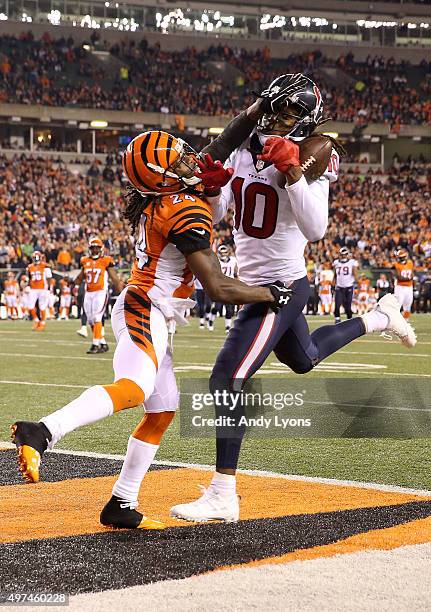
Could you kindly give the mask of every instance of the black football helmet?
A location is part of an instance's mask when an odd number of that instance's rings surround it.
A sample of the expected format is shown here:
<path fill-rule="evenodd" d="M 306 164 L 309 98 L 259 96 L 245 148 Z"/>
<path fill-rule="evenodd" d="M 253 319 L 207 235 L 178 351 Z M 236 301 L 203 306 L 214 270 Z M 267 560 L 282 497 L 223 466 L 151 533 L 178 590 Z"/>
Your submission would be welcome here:
<path fill-rule="evenodd" d="M 346 263 L 350 258 L 350 253 L 348 248 L 344 246 L 345 247 L 341 247 L 339 251 L 339 261 L 342 263 Z"/>
<path fill-rule="evenodd" d="M 268 110 L 259 121 L 257 130 L 266 135 L 273 134 L 288 137 L 293 140 L 301 140 L 311 135 L 317 126 L 322 123 L 323 113 L 323 104 L 321 92 L 314 81 L 300 73 L 295 74 L 287 74 L 277 77 L 260 95 L 264 100 L 264 107 Z"/>

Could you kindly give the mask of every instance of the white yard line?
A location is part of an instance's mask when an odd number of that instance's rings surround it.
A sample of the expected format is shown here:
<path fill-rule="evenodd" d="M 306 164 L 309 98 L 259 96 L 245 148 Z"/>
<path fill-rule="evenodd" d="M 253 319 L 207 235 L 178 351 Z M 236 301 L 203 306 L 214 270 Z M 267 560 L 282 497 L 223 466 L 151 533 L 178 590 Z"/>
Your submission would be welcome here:
<path fill-rule="evenodd" d="M 382 483 L 378 483 L 336 479 L 286 474 L 263 470 L 238 469 L 239 473 L 247 475 L 265 478 L 275 478 L 292 481 L 301 481 L 320 484 L 324 484 L 347 487 L 354 487 L 388 492 L 401 493 L 431 497 L 431 491 L 420 489 L 416 489 L 394 485 L 387 485 Z M 78 451 L 62 449 L 55 449 L 50 452 L 59 454 L 115 460 L 124 460 L 125 455 L 117 454 L 110 454 L 87 451 Z M 214 466 L 212 465 L 173 461 L 155 460 L 153 464 L 163 466 L 195 469 L 205 472 L 214 470 Z M 16 446 L 8 442 L 0 442 L 0 447 L 13 449 Z"/>

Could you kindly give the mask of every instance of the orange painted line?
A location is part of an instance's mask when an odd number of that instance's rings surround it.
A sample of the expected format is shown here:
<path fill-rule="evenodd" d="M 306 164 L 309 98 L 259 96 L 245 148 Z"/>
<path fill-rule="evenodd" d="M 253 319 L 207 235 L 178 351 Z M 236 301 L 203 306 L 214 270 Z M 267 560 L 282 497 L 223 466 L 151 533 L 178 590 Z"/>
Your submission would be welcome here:
<path fill-rule="evenodd" d="M 431 517 L 417 520 L 408 523 L 384 529 L 370 531 L 349 537 L 332 544 L 297 550 L 278 557 L 273 557 L 242 564 L 221 567 L 214 571 L 228 570 L 272 564 L 284 564 L 296 561 L 302 561 L 320 558 L 328 558 L 336 555 L 353 553 L 368 550 L 391 550 L 403 546 L 427 543 L 431 542 Z"/>
<path fill-rule="evenodd" d="M 106 531 L 99 523 L 99 513 L 110 497 L 116 476 L 74 479 L 51 483 L 41 482 L 36 484 L 0 486 L 0 543 L 86 534 Z M 264 518 L 398 504 L 425 499 L 415 495 L 308 482 L 259 477 L 240 474 L 238 478 L 238 490 L 242 497 L 241 506 L 241 519 Z M 169 517 L 170 506 L 195 499 L 199 496 L 198 484 L 207 484 L 212 476 L 199 470 L 181 468 L 149 472 L 145 478 L 140 495 L 140 511 L 150 518 L 163 521 L 169 526 L 182 527 L 190 524 Z"/>

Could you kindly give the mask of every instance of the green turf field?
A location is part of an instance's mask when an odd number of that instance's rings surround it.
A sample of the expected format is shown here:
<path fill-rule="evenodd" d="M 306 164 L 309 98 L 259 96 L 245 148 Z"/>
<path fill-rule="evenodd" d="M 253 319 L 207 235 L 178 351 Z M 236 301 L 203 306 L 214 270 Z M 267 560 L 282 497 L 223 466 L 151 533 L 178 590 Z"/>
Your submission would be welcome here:
<path fill-rule="evenodd" d="M 1 388 L 0 441 L 9 439 L 9 425 L 15 420 L 35 420 L 72 400 L 87 386 L 112 382 L 112 352 L 101 355 L 85 355 L 89 342 L 76 336 L 77 322 L 48 322 L 46 333 L 33 333 L 28 322 L 12 322 L 0 321 Z M 431 441 L 426 438 L 404 439 L 299 439 L 245 440 L 242 452 L 240 467 L 271 470 L 286 473 L 392 484 L 431 489 L 430 453 Z M 405 349 L 399 342 L 382 340 L 377 334 L 361 338 L 328 359 L 306 377 L 371 378 L 382 380 L 393 377 L 408 391 L 410 381 L 416 377 L 425 383 L 431 376 L 431 315 L 413 316 L 412 321 L 418 335 L 418 345 L 412 350 Z M 196 320 L 189 327 L 179 329 L 175 337 L 175 364 L 179 381 L 193 377 L 207 378 L 224 338 L 222 321 L 216 321 L 216 330 L 213 334 L 197 329 Z M 123 454 L 131 431 L 142 416 L 142 409 L 136 408 L 119 414 L 110 419 L 72 433 L 61 442 L 61 448 Z M 214 444 L 211 439 L 179 438 L 179 418 L 164 437 L 157 459 L 213 464 Z M 277 364 L 275 357 L 270 356 L 261 373 L 264 378 L 299 377 Z M 332 323 L 332 318 L 310 317 L 310 327 Z M 107 338 L 114 349 L 112 334 L 108 324 Z"/>

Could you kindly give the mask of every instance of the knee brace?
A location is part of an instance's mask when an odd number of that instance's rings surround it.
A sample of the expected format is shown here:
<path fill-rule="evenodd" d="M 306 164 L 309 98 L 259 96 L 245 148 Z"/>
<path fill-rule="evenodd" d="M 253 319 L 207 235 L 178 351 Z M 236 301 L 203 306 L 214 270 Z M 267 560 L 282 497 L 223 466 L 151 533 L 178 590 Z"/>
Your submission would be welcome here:
<path fill-rule="evenodd" d="M 124 409 L 131 408 L 142 404 L 145 398 L 144 392 L 142 390 L 136 383 L 126 378 L 123 378 L 109 385 L 105 385 L 104 388 L 110 396 L 114 407 L 114 413 Z"/>
<path fill-rule="evenodd" d="M 164 433 L 169 426 L 175 415 L 175 412 L 171 411 L 164 411 L 166 412 L 154 413 L 146 413 L 144 417 L 132 433 L 132 437 L 144 442 L 155 445 L 160 445 L 160 443 Z"/>

